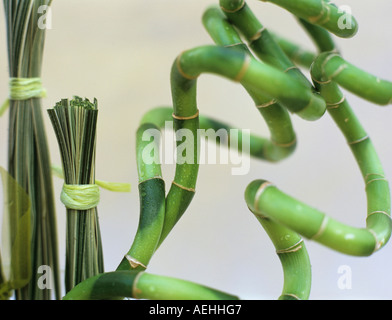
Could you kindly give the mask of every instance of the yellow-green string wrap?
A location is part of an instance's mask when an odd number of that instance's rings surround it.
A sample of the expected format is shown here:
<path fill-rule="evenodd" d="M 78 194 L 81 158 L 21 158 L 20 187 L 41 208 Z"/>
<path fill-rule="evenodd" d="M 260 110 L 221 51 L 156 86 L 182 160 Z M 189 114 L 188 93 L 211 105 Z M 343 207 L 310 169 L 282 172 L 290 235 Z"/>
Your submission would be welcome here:
<path fill-rule="evenodd" d="M 0 116 L 2 116 L 4 112 L 8 109 L 10 100 L 26 100 L 34 98 L 39 98 L 46 97 L 46 90 L 42 86 L 42 82 L 41 78 L 10 78 L 9 83 L 9 98 L 4 102 L 0 108 Z"/>
<path fill-rule="evenodd" d="M 97 207 L 100 199 L 100 191 L 99 186 L 95 184 L 81 185 L 72 185 L 64 184 L 62 190 L 60 198 L 62 203 L 64 204 L 67 209 L 71 209 L 78 210 L 82 211 L 91 209 Z"/>
<path fill-rule="evenodd" d="M 130 192 L 131 190 L 131 186 L 129 183 L 115 182 L 110 182 L 96 179 L 95 182 L 96 185 L 109 191 L 116 192 Z M 63 171 L 61 167 L 53 164 L 51 165 L 52 173 L 54 174 L 58 177 L 62 179 L 64 179 Z"/>

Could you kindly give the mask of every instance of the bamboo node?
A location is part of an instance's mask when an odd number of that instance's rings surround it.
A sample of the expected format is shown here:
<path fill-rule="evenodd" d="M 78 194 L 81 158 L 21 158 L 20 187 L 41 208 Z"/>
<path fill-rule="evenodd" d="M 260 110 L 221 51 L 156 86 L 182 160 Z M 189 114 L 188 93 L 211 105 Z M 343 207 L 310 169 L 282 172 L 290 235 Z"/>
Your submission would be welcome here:
<path fill-rule="evenodd" d="M 194 76 L 189 75 L 186 73 L 184 71 L 181 66 L 181 61 L 180 61 L 182 56 L 184 52 L 181 52 L 177 58 L 176 61 L 176 66 L 178 71 L 181 75 L 183 77 L 186 79 L 190 80 L 194 80 L 198 78 L 198 75 Z"/>
<path fill-rule="evenodd" d="M 325 9 L 329 10 L 329 8 L 324 4 L 326 3 L 322 2 L 322 7 L 321 11 L 317 16 L 313 16 L 308 18 L 308 21 L 313 24 L 317 24 L 322 23 L 318 21 L 323 17 L 325 13 Z"/>
<path fill-rule="evenodd" d="M 239 7 L 236 8 L 232 10 L 226 8 L 222 6 L 220 6 L 222 10 L 228 13 L 234 13 L 242 9 L 245 5 L 245 0 L 243 0 Z"/>
<path fill-rule="evenodd" d="M 391 217 L 389 213 L 385 211 L 381 211 L 381 210 L 379 211 L 374 211 L 368 214 L 366 218 L 366 219 L 370 217 L 372 215 L 379 213 L 385 215 L 390 219 L 391 219 Z"/>
<path fill-rule="evenodd" d="M 194 188 L 190 188 L 183 186 L 178 183 L 174 181 L 171 183 L 182 189 L 187 191 L 195 193 L 195 189 Z"/>
<path fill-rule="evenodd" d="M 332 81 L 331 79 L 325 80 L 327 81 L 318 80 L 313 77 L 312 76 L 312 80 L 317 83 L 321 85 L 325 85 L 331 83 Z"/>
<path fill-rule="evenodd" d="M 159 179 L 159 180 L 163 180 L 163 177 L 159 176 L 153 176 L 155 177 L 151 177 L 147 179 L 139 181 L 138 185 L 139 184 L 140 186 L 140 184 L 150 180 Z"/>
<path fill-rule="evenodd" d="M 185 117 L 175 115 L 173 112 L 172 116 L 173 118 L 179 120 L 189 120 L 197 118 L 199 115 L 199 110 L 197 110 L 197 111 L 194 115 Z"/>
<path fill-rule="evenodd" d="M 323 5 L 324 9 L 326 9 L 327 13 L 326 11 L 326 16 L 323 20 L 318 22 L 318 24 L 322 25 L 326 23 L 330 20 L 330 7 L 328 6 L 324 6 L 324 3 Z"/>
<path fill-rule="evenodd" d="M 321 224 L 317 232 L 309 239 L 314 240 L 315 240 L 319 238 L 324 232 L 327 226 L 329 219 L 327 216 L 324 216 Z"/>
<path fill-rule="evenodd" d="M 251 43 L 258 40 L 259 39 L 260 39 L 263 33 L 266 29 L 266 27 L 263 27 L 257 31 L 254 35 L 249 38 L 249 42 Z"/>
<path fill-rule="evenodd" d="M 137 286 L 140 278 L 143 274 L 145 272 L 141 271 L 136 275 L 132 285 L 132 292 L 133 298 L 138 299 L 138 295 L 141 294 L 142 291 Z"/>
<path fill-rule="evenodd" d="M 261 108 L 265 108 L 270 106 L 278 102 L 277 101 L 276 99 L 272 99 L 271 101 L 264 103 L 260 105 L 259 105 L 255 107 L 259 109 Z"/>
<path fill-rule="evenodd" d="M 385 178 L 374 178 L 376 179 L 372 179 L 366 182 L 366 187 L 371 183 L 377 181 L 383 181 L 387 182 L 389 181 Z"/>
<path fill-rule="evenodd" d="M 301 300 L 298 296 L 292 293 L 284 293 L 280 295 L 283 296 L 291 297 L 297 300 Z"/>
<path fill-rule="evenodd" d="M 340 66 L 339 65 L 338 69 L 334 70 L 336 71 L 330 75 L 331 80 L 332 79 L 340 74 L 343 70 L 347 68 L 349 66 L 346 64 L 344 64 Z"/>
<path fill-rule="evenodd" d="M 345 102 L 346 98 L 347 97 L 343 96 L 342 99 L 337 102 L 333 103 L 328 103 L 328 102 L 326 103 L 327 107 L 327 109 L 334 109 L 339 108 L 342 103 Z"/>
<path fill-rule="evenodd" d="M 249 55 L 245 55 L 244 61 L 242 66 L 240 70 L 236 76 L 235 76 L 233 80 L 237 82 L 240 82 L 244 76 L 249 67 L 251 61 L 251 57 Z"/>
<path fill-rule="evenodd" d="M 292 66 L 288 67 L 288 68 L 284 70 L 284 73 L 286 73 L 291 70 L 296 69 L 300 69 L 296 66 Z"/>
<path fill-rule="evenodd" d="M 274 186 L 271 182 L 267 181 L 263 183 L 262 183 L 258 189 L 255 194 L 254 207 L 256 212 L 259 213 L 260 211 L 258 203 L 259 203 L 259 200 L 262 194 L 265 190 L 267 188 L 271 186 Z"/>
<path fill-rule="evenodd" d="M 290 147 L 296 144 L 297 140 L 295 137 L 291 142 L 285 143 L 278 143 L 275 141 L 271 139 L 271 143 L 276 146 L 278 147 L 282 147 L 285 148 Z"/>
<path fill-rule="evenodd" d="M 367 135 L 363 137 L 353 141 L 347 143 L 350 145 L 353 145 L 364 141 L 370 138 L 369 137 L 368 135 Z"/>
<path fill-rule="evenodd" d="M 302 247 L 301 243 L 303 242 L 303 239 L 302 239 L 295 244 L 287 248 L 278 250 L 276 252 L 277 254 L 292 253 L 300 250 Z"/>
<path fill-rule="evenodd" d="M 377 251 L 382 247 L 383 243 L 383 241 L 379 241 L 377 235 L 375 231 L 369 228 L 367 229 L 369 232 L 374 238 L 375 242 L 375 246 L 373 252 L 373 253 Z"/>
<path fill-rule="evenodd" d="M 365 175 L 364 179 L 367 180 L 370 176 L 374 175 L 375 176 L 379 176 L 384 178 L 386 177 L 382 174 L 378 173 L 369 173 Z"/>
<path fill-rule="evenodd" d="M 125 254 L 125 257 L 129 263 L 132 268 L 134 269 L 140 266 L 144 268 L 145 269 L 147 269 L 147 267 L 142 263 L 135 258 L 127 254 L 126 256 Z"/>

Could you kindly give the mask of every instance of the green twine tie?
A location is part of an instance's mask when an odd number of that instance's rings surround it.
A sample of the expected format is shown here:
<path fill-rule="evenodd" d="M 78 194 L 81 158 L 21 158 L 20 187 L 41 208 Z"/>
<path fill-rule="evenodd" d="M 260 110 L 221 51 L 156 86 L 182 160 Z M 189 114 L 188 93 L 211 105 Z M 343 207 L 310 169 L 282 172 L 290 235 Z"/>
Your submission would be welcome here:
<path fill-rule="evenodd" d="M 37 78 L 10 78 L 9 83 L 9 98 L 4 102 L 0 108 L 0 116 L 2 116 L 4 112 L 9 108 L 10 100 L 26 100 L 34 98 L 39 98 L 46 97 L 46 90 L 42 86 L 42 82 L 41 78 L 35 77 Z"/>
<path fill-rule="evenodd" d="M 71 209 L 78 210 L 82 211 L 91 209 L 97 207 L 100 199 L 100 191 L 99 186 L 95 184 L 81 185 L 72 185 L 64 184 L 62 190 L 60 198 L 62 203 L 64 204 L 67 209 Z"/>
<path fill-rule="evenodd" d="M 121 183 L 109 182 L 96 179 L 95 184 L 87 185 L 70 185 L 64 183 L 60 198 L 61 202 L 69 209 L 82 210 L 87 210 L 95 207 L 98 205 L 100 198 L 100 187 L 110 191 L 117 192 L 130 192 L 131 186 L 127 183 Z M 52 164 L 51 168 L 53 173 L 60 178 L 64 179 L 62 168 L 58 166 Z"/>

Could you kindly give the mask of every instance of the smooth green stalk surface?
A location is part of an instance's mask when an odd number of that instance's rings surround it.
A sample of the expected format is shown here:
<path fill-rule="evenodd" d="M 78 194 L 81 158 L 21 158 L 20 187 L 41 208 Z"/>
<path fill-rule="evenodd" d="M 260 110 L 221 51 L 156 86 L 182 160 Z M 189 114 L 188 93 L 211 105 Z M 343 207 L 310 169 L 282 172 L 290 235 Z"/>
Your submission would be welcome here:
<path fill-rule="evenodd" d="M 285 53 L 293 62 L 300 67 L 305 67 L 303 68 L 309 69 L 311 65 L 316 57 L 316 53 L 304 49 L 300 46 L 293 42 L 275 33 L 270 33 L 276 43 L 278 44 Z"/>
<path fill-rule="evenodd" d="M 385 176 L 382 166 L 375 149 L 368 135 L 355 115 L 335 81 L 343 70 L 350 67 L 343 63 L 342 58 L 335 53 L 326 52 L 320 54 L 313 64 L 311 70 L 312 77 L 317 89 L 326 102 L 328 112 L 346 139 L 360 170 L 364 181 L 367 200 L 366 228 L 355 228 L 342 223 L 328 216 L 322 212 L 303 203 L 285 194 L 271 184 L 262 180 L 252 182 L 247 188 L 245 197 L 249 207 L 258 216 L 267 217 L 308 238 L 319 242 L 333 249 L 346 254 L 357 256 L 369 256 L 384 246 L 390 238 L 392 229 L 391 218 L 391 204 L 389 183 Z M 375 93 L 384 93 L 384 88 L 389 86 L 387 82 L 376 81 L 380 86 L 372 86 L 360 95 L 368 98 Z M 333 59 L 336 64 L 332 66 L 326 67 Z M 354 83 L 354 76 L 346 83 Z M 374 79 L 368 75 L 365 80 Z M 354 69 L 359 75 L 366 76 Z M 325 41 L 319 39 L 315 41 Z M 329 75 L 333 71 L 333 76 Z"/>
<path fill-rule="evenodd" d="M 118 299 L 124 297 L 139 299 L 160 300 L 238 300 L 238 297 L 232 295 L 218 290 L 189 281 L 136 271 L 116 271 L 102 274 L 89 278 L 78 285 L 65 296 L 63 300 L 89 300 Z"/>
<path fill-rule="evenodd" d="M 335 42 L 332 37 L 332 36 L 327 30 L 322 27 L 312 24 L 305 20 L 297 17 L 299 23 L 309 35 L 313 41 L 319 52 L 338 52 Z M 313 60 L 317 57 L 314 55 Z"/>
<path fill-rule="evenodd" d="M 225 0 L 221 0 L 220 3 L 222 9 L 228 19 L 242 34 L 249 44 L 249 46 L 261 60 L 292 76 L 295 80 L 302 82 L 305 86 L 312 87 L 312 85 L 308 80 L 289 58 L 274 39 L 265 26 L 263 26 L 250 9 L 246 3 L 242 4 L 241 7 L 233 12 L 226 9 L 227 1 Z"/>
<path fill-rule="evenodd" d="M 340 37 L 347 38 L 353 37 L 358 32 L 358 24 L 355 18 L 350 13 L 346 12 L 334 5 L 322 0 L 294 0 L 296 1 L 288 0 L 260 0 L 273 3 L 287 10 L 297 16 L 311 23 L 322 27 L 334 34 Z M 232 0 L 225 0 L 230 2 Z"/>
<path fill-rule="evenodd" d="M 385 105 L 392 104 L 392 82 L 387 80 L 382 79 L 363 70 L 346 61 L 339 55 L 335 53 L 324 53 L 319 55 L 314 65 L 319 68 L 320 82 L 331 81 L 335 82 L 347 90 L 367 100 L 380 105 Z"/>
<path fill-rule="evenodd" d="M 289 114 L 286 109 L 270 97 L 257 90 L 244 85 L 245 88 L 253 100 L 260 113 L 264 118 L 269 128 L 271 135 L 270 140 L 266 140 L 263 149 L 262 158 L 272 161 L 277 161 L 287 157 L 295 150 L 296 144 L 296 137 Z M 219 45 L 227 47 L 233 50 L 241 50 L 246 53 L 251 54 L 244 43 L 243 44 L 239 35 L 234 28 L 225 17 L 219 8 L 215 7 L 208 8 L 203 16 L 203 23 L 213 40 Z"/>
<path fill-rule="evenodd" d="M 281 295 L 278 299 L 308 299 L 310 293 L 311 281 L 311 270 L 310 263 L 306 248 L 300 237 L 296 233 L 281 226 L 274 222 L 256 215 L 259 221 L 270 237 L 274 244 L 282 264 L 284 275 L 284 287 Z M 241 44 L 240 37 L 218 8 L 212 7 L 206 11 L 203 17 L 203 21 L 206 28 L 211 36 L 217 44 L 244 50 L 245 46 Z M 260 112 L 264 117 L 268 124 L 275 124 L 269 126 L 272 138 L 278 132 L 282 133 L 282 128 L 288 127 L 292 130 L 290 118 L 284 113 L 284 109 L 278 103 L 274 103 L 265 107 L 259 108 Z M 268 38 L 268 40 L 261 43 L 254 49 L 260 52 L 259 47 L 264 51 L 260 56 L 266 60 L 270 61 L 279 67 L 288 68 L 294 66 L 272 39 Z M 241 22 L 236 25 L 240 24 L 243 28 L 250 29 L 247 33 L 250 34 L 260 30 L 260 26 L 245 4 L 241 10 L 228 16 L 234 16 L 234 20 Z M 270 104 L 270 98 L 263 95 L 256 91 L 248 90 L 248 91 L 255 101 L 256 106 L 261 105 Z M 287 140 L 286 144 L 293 150 L 294 145 L 287 142 L 290 141 L 295 141 L 295 134 L 291 130 L 288 134 L 290 140 Z M 236 16 L 237 12 L 247 12 L 241 17 Z M 254 21 L 255 27 L 250 28 L 250 21 Z M 296 74 L 296 79 L 301 80 L 302 78 Z M 268 35 L 265 32 L 263 39 Z"/>
<path fill-rule="evenodd" d="M 202 73 L 212 73 L 239 82 L 248 88 L 259 91 L 284 105 L 289 110 L 308 120 L 315 120 L 320 118 L 325 112 L 325 105 L 324 100 L 301 81 L 299 81 L 282 71 L 265 63 L 258 61 L 246 53 L 228 48 L 213 46 L 202 46 L 184 52 L 178 57 L 172 71 L 173 96 L 181 102 L 181 107 L 173 106 L 176 113 L 176 108 L 183 110 L 186 106 L 194 103 L 191 99 L 191 92 L 195 91 L 196 83 L 195 79 Z"/>
<path fill-rule="evenodd" d="M 137 161 L 139 180 L 139 192 L 140 206 L 139 223 L 136 234 L 131 247 L 127 254 L 123 259 L 116 270 L 145 270 L 154 253 L 157 248 L 161 235 L 165 217 L 165 184 L 162 176 L 160 164 L 159 154 L 153 154 L 158 152 L 160 139 L 160 128 L 156 126 L 153 122 L 142 122 L 137 131 L 136 138 L 136 144 Z M 152 143 L 154 148 L 147 148 Z"/>

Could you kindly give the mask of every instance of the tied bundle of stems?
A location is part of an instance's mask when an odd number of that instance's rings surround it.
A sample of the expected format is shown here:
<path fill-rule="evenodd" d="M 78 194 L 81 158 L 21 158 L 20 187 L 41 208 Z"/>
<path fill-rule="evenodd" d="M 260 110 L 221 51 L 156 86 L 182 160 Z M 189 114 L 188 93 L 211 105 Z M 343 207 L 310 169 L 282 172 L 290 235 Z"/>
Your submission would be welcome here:
<path fill-rule="evenodd" d="M 41 16 L 39 8 L 50 6 L 51 1 L 47 0 L 4 0 L 5 17 L 6 23 L 10 82 L 9 109 L 8 172 L 26 192 L 31 200 L 31 226 L 32 230 L 31 253 L 31 266 L 25 265 L 26 269 L 31 268 L 32 273 L 29 284 L 15 292 L 15 299 L 42 300 L 51 299 L 54 290 L 56 298 L 60 298 L 60 292 L 58 264 L 57 241 L 56 221 L 52 179 L 50 167 L 50 159 L 41 108 L 41 99 L 45 93 L 41 85 L 41 71 L 45 38 L 45 28 L 39 28 L 39 21 Z M 46 287 L 39 286 L 40 266 L 49 266 L 54 279 L 49 279 Z"/>
<path fill-rule="evenodd" d="M 61 199 L 67 209 L 66 253 L 65 284 L 67 292 L 83 280 L 103 272 L 103 259 L 101 237 L 98 219 L 97 206 L 99 199 L 99 190 L 95 182 L 95 157 L 96 131 L 98 111 L 96 98 L 93 103 L 88 100 L 76 96 L 73 100 L 63 99 L 48 111 L 58 142 L 61 156 L 64 175 L 64 185 Z"/>

